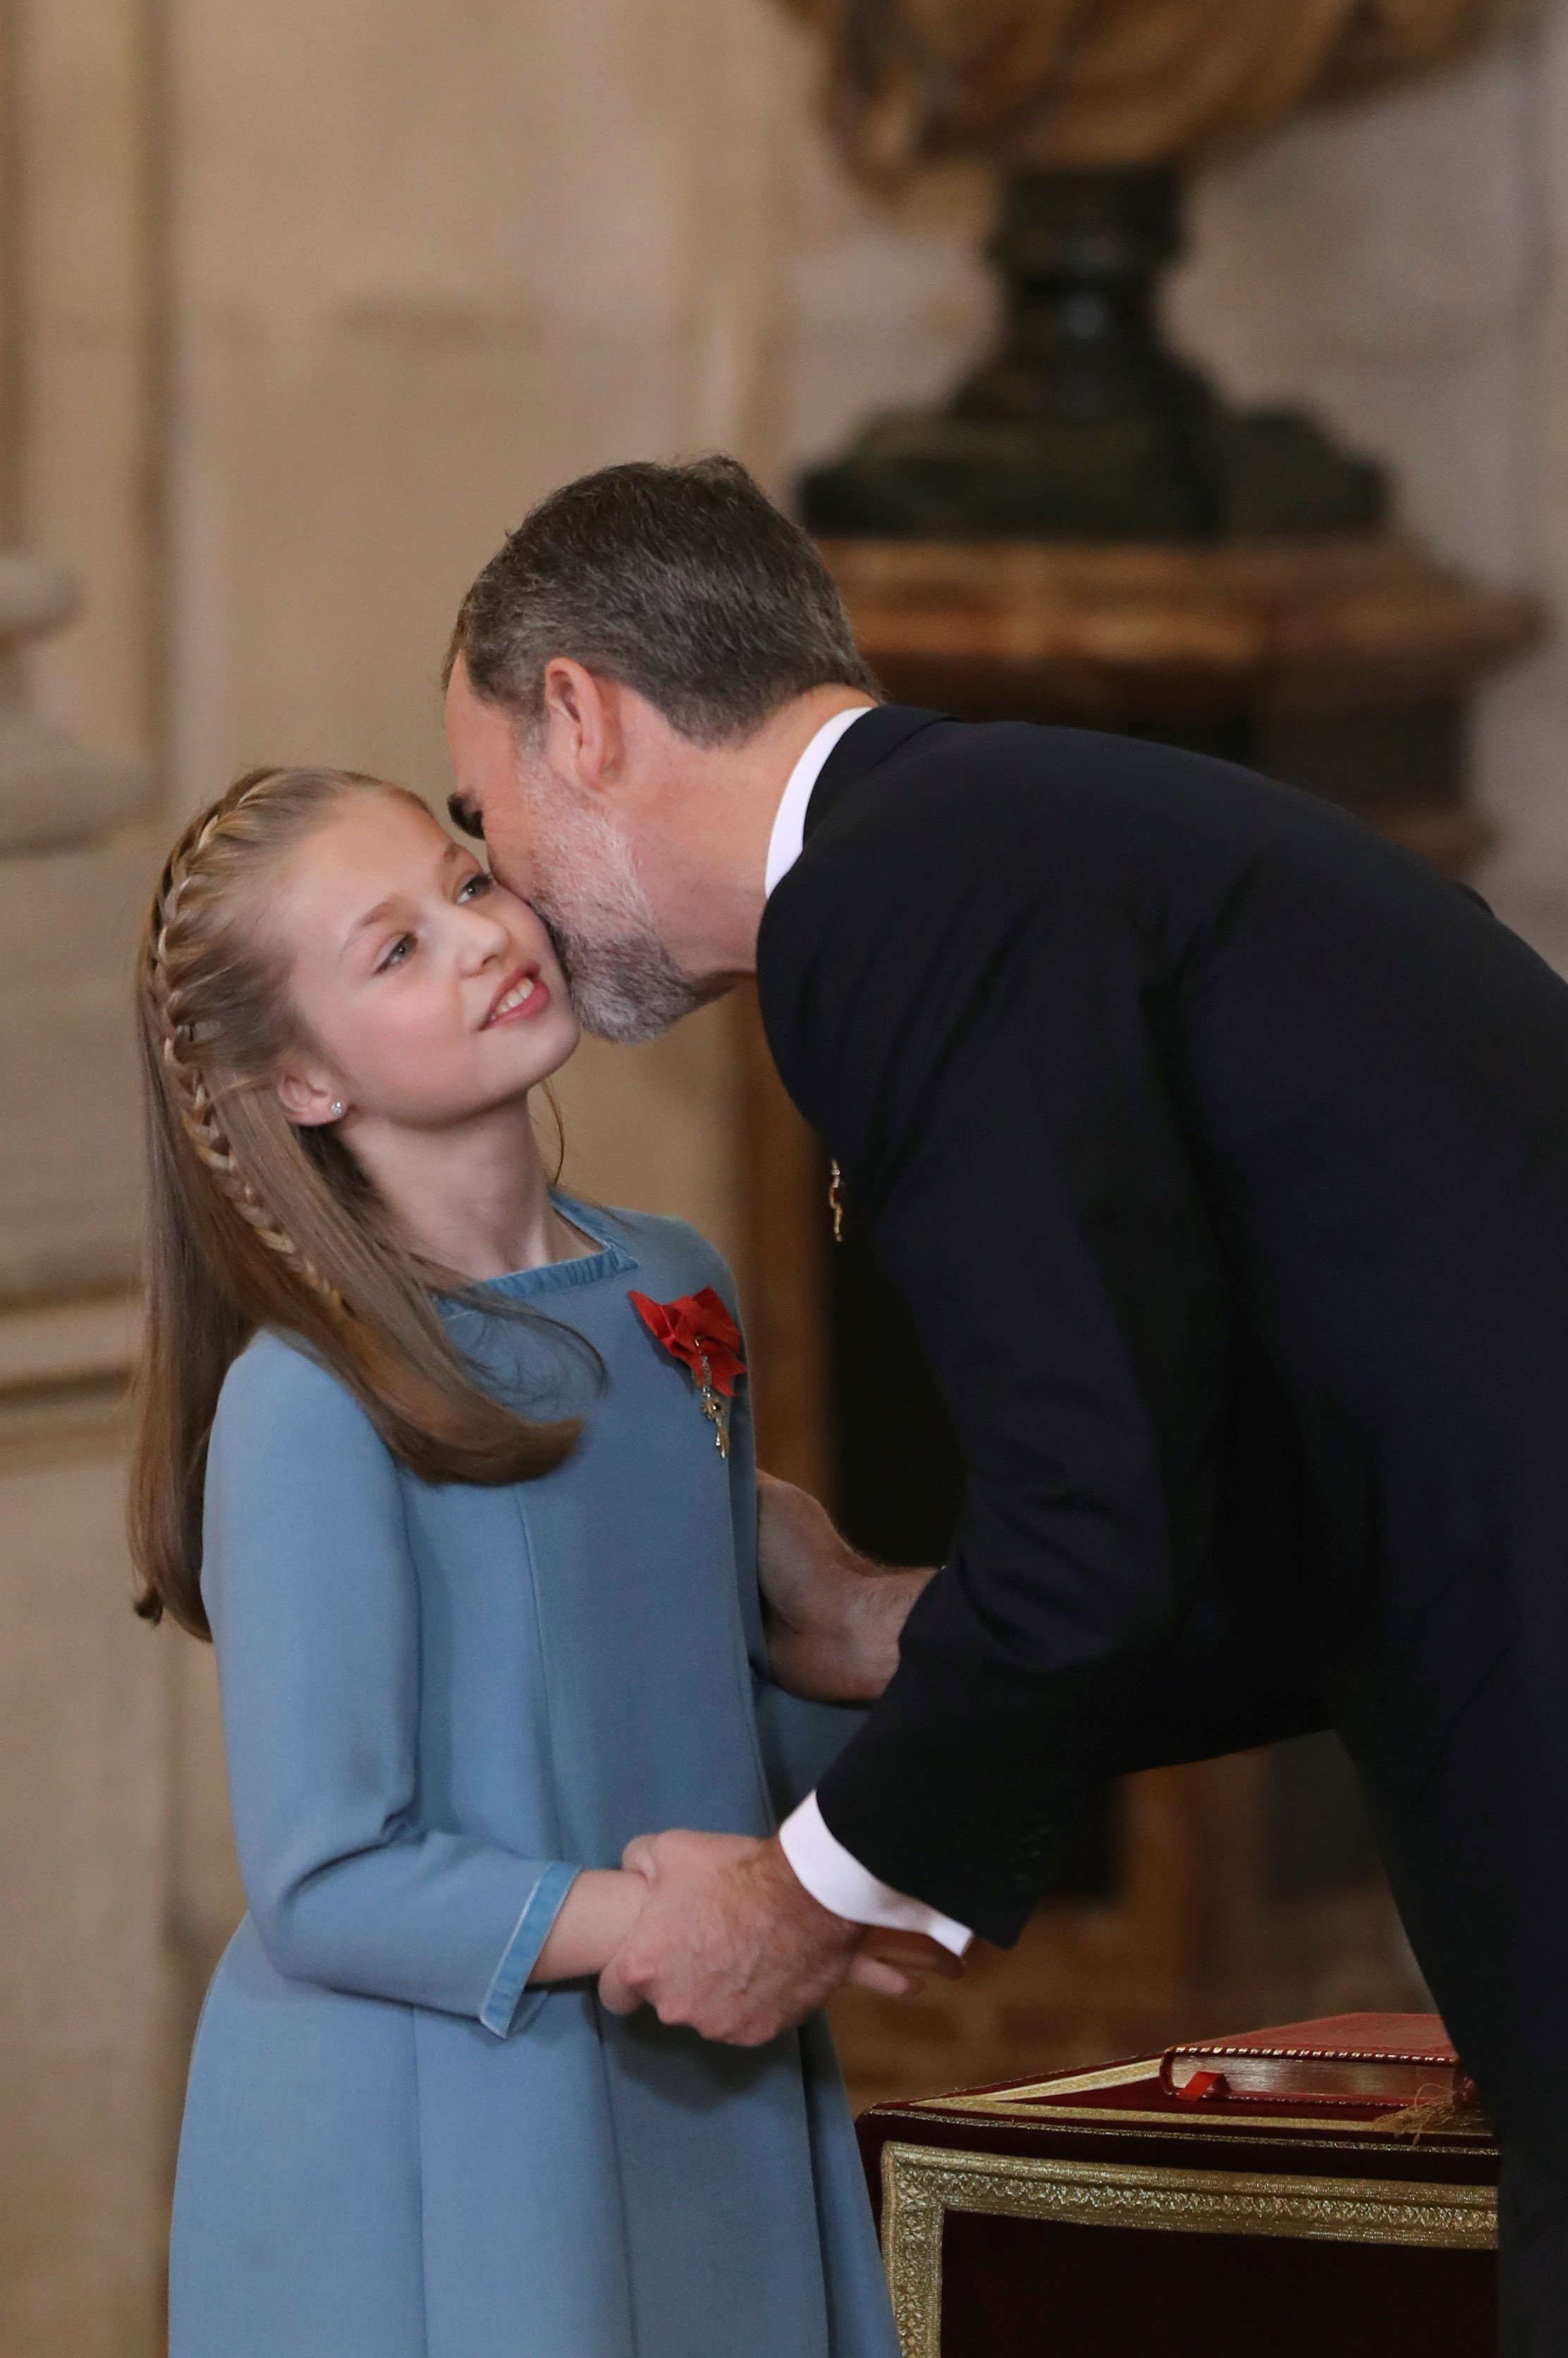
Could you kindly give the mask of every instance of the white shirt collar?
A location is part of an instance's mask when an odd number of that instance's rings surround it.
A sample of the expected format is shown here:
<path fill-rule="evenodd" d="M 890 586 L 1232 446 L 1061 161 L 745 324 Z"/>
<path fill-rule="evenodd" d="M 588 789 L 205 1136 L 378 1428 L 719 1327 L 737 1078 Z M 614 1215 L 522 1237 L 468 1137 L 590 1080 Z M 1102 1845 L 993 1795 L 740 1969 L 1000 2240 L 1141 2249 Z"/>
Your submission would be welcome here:
<path fill-rule="evenodd" d="M 809 801 L 827 758 L 848 729 L 875 706 L 856 706 L 837 713 L 814 734 L 793 769 L 779 805 L 770 838 L 764 877 L 764 897 L 769 896 L 799 858 L 803 849 L 805 823 Z"/>

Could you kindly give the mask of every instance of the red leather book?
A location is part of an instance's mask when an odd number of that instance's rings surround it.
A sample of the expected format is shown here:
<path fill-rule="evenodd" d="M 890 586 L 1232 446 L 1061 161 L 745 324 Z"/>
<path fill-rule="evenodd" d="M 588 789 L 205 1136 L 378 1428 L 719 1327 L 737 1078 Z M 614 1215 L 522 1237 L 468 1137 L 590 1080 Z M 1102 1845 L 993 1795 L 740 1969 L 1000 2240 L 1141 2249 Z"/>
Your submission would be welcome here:
<path fill-rule="evenodd" d="M 1410 2105 L 1469 2101 L 1475 2093 L 1437 2015 L 1348 2014 L 1173 2046 L 1162 2057 L 1159 2083 L 1168 2093 L 1190 2101 L 1285 2097 L 1328 2104 Z"/>
<path fill-rule="evenodd" d="M 1213 2075 L 1267 2058 L 1334 2067 L 1395 2066 L 1419 2072 L 1418 2102 L 1407 2102 L 1408 2080 L 1374 2095 L 1215 2093 L 1205 2102 L 1170 2092 L 1161 2053 L 997 2087 L 880 2104 L 861 2116 L 860 2133 L 904 2358 L 1121 2358 L 1157 2344 L 1161 2358 L 1385 2358 L 1411 2350 L 1423 2358 L 1497 2358 L 1496 2146 L 1479 2112 L 1419 2093 L 1454 2067 L 1441 2025 L 1430 2017 L 1376 2017 L 1288 2025 L 1237 2039 L 1186 2041 L 1174 2050 Z"/>

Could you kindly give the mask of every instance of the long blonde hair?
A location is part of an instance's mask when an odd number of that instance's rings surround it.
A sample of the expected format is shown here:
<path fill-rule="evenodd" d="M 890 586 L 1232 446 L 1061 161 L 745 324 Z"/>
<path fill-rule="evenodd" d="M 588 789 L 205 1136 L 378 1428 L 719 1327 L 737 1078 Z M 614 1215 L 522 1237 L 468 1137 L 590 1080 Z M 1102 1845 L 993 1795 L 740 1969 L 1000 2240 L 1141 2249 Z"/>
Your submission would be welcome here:
<path fill-rule="evenodd" d="M 463 1295 L 461 1281 L 431 1271 L 400 1240 L 379 1197 L 342 1141 L 329 1129 L 298 1130 L 287 1120 L 272 1083 L 279 1057 L 302 1043 L 280 951 L 268 938 L 260 895 L 270 870 L 347 796 L 366 792 L 418 800 L 406 789 L 350 771 L 274 768 L 249 773 L 183 831 L 164 869 L 143 931 L 136 997 L 146 1165 L 146 1332 L 135 1387 L 129 1518 L 132 1554 L 143 1585 L 136 1610 L 155 1622 L 166 1612 L 194 1635 L 211 1636 L 200 1590 L 201 1502 L 209 1434 L 225 1370 L 259 1327 L 293 1335 L 354 1394 L 391 1452 L 426 1478 L 501 1485 L 548 1474 L 571 1452 L 577 1420 L 529 1421 L 489 1396 L 450 1338 L 438 1314 L 438 1292 Z"/>

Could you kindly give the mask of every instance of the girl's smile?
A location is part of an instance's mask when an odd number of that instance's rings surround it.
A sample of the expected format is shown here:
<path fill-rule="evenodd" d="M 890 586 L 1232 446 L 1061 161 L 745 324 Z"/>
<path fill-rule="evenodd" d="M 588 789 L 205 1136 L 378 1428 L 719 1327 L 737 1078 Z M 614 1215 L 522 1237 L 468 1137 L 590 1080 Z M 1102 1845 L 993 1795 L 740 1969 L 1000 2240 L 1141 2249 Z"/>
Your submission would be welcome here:
<path fill-rule="evenodd" d="M 543 1013 L 552 1004 L 552 995 L 535 966 L 524 969 L 505 984 L 484 1021 L 483 1028 L 513 1020 L 527 1021 Z"/>

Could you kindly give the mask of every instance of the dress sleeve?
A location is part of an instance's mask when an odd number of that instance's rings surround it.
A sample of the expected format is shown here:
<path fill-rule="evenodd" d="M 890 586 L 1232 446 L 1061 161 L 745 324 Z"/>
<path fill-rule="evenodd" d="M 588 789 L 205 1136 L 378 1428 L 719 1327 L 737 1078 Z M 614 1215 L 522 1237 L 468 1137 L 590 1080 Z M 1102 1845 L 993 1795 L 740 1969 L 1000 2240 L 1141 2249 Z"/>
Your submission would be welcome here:
<path fill-rule="evenodd" d="M 245 1895 L 265 1953 L 280 1974 L 338 1989 L 473 2017 L 498 2038 L 520 2028 L 546 1994 L 524 1985 L 579 1868 L 564 1861 L 523 1858 L 492 1843 L 420 1823 L 417 1812 L 418 1615 L 416 1585 L 395 1465 L 361 1409 L 333 1378 L 288 1345 L 265 1336 L 234 1365 L 225 1384 L 212 1433 L 206 1485 L 202 1585 L 217 1654 L 232 1812 Z"/>

